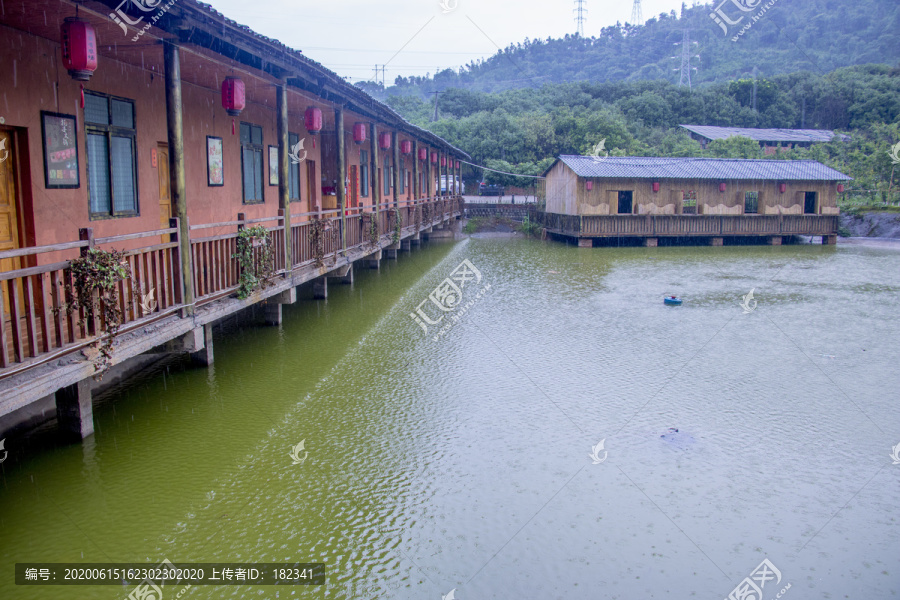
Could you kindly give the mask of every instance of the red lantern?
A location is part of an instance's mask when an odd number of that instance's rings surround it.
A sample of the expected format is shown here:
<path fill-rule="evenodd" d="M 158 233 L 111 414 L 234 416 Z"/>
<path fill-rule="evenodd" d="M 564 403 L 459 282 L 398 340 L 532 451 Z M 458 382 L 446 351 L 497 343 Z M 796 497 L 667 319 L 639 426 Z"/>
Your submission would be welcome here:
<path fill-rule="evenodd" d="M 458 171 L 460 168 L 460 162 L 458 161 L 456 161 L 455 166 L 455 167 Z"/>
<path fill-rule="evenodd" d="M 440 161 L 440 166 L 443 167 L 441 168 L 446 167 L 447 161 L 447 160 L 446 156 L 441 156 Z"/>
<path fill-rule="evenodd" d="M 433 164 L 437 164 L 438 160 L 438 155 L 436 152 L 432 152 L 431 155 L 431 161 Z"/>
<path fill-rule="evenodd" d="M 652 187 L 652 189 L 654 193 L 658 193 L 660 189 L 660 183 L 658 182 L 653 182 Z"/>
<path fill-rule="evenodd" d="M 585 184 L 585 187 L 587 191 L 592 191 L 593 186 L 593 182 L 591 180 L 587 180 Z"/>
<path fill-rule="evenodd" d="M 323 125 L 323 117 L 321 109 L 314 107 L 308 107 L 305 112 L 304 119 L 305 126 L 309 133 L 316 136 L 322 129 Z"/>
<path fill-rule="evenodd" d="M 408 155 L 412 153 L 412 141 L 408 140 L 403 140 L 400 145 L 401 153 L 405 155 Z"/>
<path fill-rule="evenodd" d="M 426 148 L 419 148 L 418 151 L 418 160 L 423 161 L 427 160 L 428 154 L 428 152 Z"/>
<path fill-rule="evenodd" d="M 390 149 L 392 141 L 392 136 L 390 132 L 383 132 L 379 134 L 379 145 L 381 149 Z"/>
<path fill-rule="evenodd" d="M 94 71 L 97 67 L 97 55 L 96 34 L 91 24 L 76 17 L 69 17 L 64 20 L 61 30 L 61 49 L 63 66 L 67 69 L 70 76 L 77 81 L 89 81 Z"/>
<path fill-rule="evenodd" d="M 221 89 L 222 97 L 222 105 L 230 116 L 235 117 L 239 116 L 245 107 L 245 86 L 243 81 L 237 77 L 229 76 L 222 83 Z"/>
<path fill-rule="evenodd" d="M 844 185 L 842 184 L 838 184 L 837 188 L 837 192 L 844 192 Z"/>
<path fill-rule="evenodd" d="M 720 183 L 719 186 L 719 191 L 723 193 L 726 191 L 726 183 Z"/>
<path fill-rule="evenodd" d="M 366 139 L 366 123 L 356 122 L 353 127 L 353 134 L 354 142 L 358 144 L 362 144 Z"/>
<path fill-rule="evenodd" d="M 786 189 L 786 184 L 784 183 L 780 183 L 779 185 L 779 189 L 780 193 L 785 193 Z"/>

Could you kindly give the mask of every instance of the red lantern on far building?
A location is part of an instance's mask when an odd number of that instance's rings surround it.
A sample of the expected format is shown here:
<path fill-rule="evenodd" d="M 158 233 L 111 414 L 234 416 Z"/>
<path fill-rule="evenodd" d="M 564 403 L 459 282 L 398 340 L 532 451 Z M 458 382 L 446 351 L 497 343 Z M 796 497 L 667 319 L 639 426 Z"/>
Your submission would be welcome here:
<path fill-rule="evenodd" d="M 844 185 L 842 184 L 838 184 L 837 187 L 837 192 L 841 193 L 844 192 Z"/>
<path fill-rule="evenodd" d="M 447 160 L 446 156 L 441 156 L 440 161 L 440 165 L 442 168 L 446 166 L 447 164 Z"/>
<path fill-rule="evenodd" d="M 361 122 L 356 122 L 353 127 L 353 139 L 356 144 L 363 144 L 366 140 L 366 124 Z"/>
<path fill-rule="evenodd" d="M 418 159 L 421 161 L 426 161 L 428 156 L 428 152 L 426 148 L 419 148 L 418 151 Z"/>
<path fill-rule="evenodd" d="M 313 106 L 306 109 L 304 116 L 304 125 L 311 135 L 317 135 L 322 130 L 323 124 L 323 117 L 321 109 Z"/>
<path fill-rule="evenodd" d="M 723 193 L 726 191 L 726 182 L 725 184 L 724 182 L 719 184 L 719 190 L 722 194 Z"/>
<path fill-rule="evenodd" d="M 237 77 L 229 76 L 223 80 L 221 88 L 222 100 L 222 104 L 229 116 L 236 117 L 240 115 L 245 106 L 245 86 L 243 81 Z"/>
<path fill-rule="evenodd" d="M 780 183 L 779 185 L 779 189 L 780 193 L 785 193 L 786 191 L 786 184 L 784 183 Z"/>
<path fill-rule="evenodd" d="M 405 155 L 408 155 L 412 153 L 412 141 L 408 140 L 403 140 L 400 145 L 401 153 Z"/>
<path fill-rule="evenodd" d="M 653 182 L 652 187 L 652 189 L 654 193 L 658 193 L 660 189 L 660 183 L 658 182 Z"/>
<path fill-rule="evenodd" d="M 587 180 L 585 183 L 585 187 L 587 191 L 591 191 L 593 187 L 593 183 L 591 180 Z"/>
<path fill-rule="evenodd" d="M 459 170 L 461 165 L 459 161 L 456 161 L 455 166 L 456 169 Z"/>
<path fill-rule="evenodd" d="M 431 155 L 431 161 L 433 164 L 437 164 L 438 160 L 438 155 L 436 152 L 432 152 Z"/>
<path fill-rule="evenodd" d="M 69 17 L 64 20 L 61 30 L 61 49 L 63 66 L 67 69 L 70 76 L 77 81 L 89 81 L 94 71 L 97 67 L 97 55 L 96 34 L 91 24 L 77 17 Z"/>
<path fill-rule="evenodd" d="M 379 134 L 379 147 L 382 149 L 390 149 L 392 141 L 392 136 L 390 132 L 383 132 Z"/>

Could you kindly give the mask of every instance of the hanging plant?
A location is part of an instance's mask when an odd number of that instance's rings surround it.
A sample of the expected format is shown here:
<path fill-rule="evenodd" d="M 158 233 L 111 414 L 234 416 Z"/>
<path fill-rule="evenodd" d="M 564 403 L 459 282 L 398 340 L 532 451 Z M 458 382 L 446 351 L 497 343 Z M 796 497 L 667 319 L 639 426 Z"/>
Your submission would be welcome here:
<path fill-rule="evenodd" d="M 237 242 L 237 252 L 231 256 L 237 260 L 240 268 L 239 286 L 237 292 L 237 298 L 246 299 L 251 293 L 268 285 L 268 281 L 274 272 L 274 256 L 272 240 L 267 229 L 261 225 L 243 229 L 238 233 Z"/>
<path fill-rule="evenodd" d="M 57 313 L 63 310 L 69 315 L 78 310 L 79 316 L 78 326 L 84 331 L 98 337 L 93 345 L 99 352 L 94 360 L 95 378 L 100 379 L 104 370 L 110 366 L 115 338 L 124 319 L 120 301 L 119 283 L 131 277 L 131 269 L 125 258 L 125 251 L 90 248 L 84 255 L 71 261 L 65 281 L 65 291 L 66 301 L 64 305 L 55 309 Z M 95 330 L 95 321 L 99 321 L 100 331 Z"/>

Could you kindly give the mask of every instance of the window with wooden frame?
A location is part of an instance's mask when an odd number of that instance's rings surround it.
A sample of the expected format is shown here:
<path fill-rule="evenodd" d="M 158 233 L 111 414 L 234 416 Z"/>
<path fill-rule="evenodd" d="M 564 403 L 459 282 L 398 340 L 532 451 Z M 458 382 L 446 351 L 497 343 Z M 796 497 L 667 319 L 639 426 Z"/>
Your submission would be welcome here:
<path fill-rule="evenodd" d="M 240 128 L 241 156 L 243 189 L 243 204 L 249 204 L 264 203 L 264 152 L 262 127 L 241 121 Z"/>
<path fill-rule="evenodd" d="M 385 158 L 384 163 L 384 169 L 383 171 L 384 175 L 383 179 L 384 185 L 384 196 L 387 197 L 390 195 L 392 182 L 393 172 L 391 167 L 389 158 Z"/>
<path fill-rule="evenodd" d="M 289 158 L 289 198 L 291 202 L 301 201 L 300 180 L 300 174 L 301 162 L 295 162 Z M 294 148 L 299 142 L 299 134 L 289 133 L 289 148 Z"/>
<path fill-rule="evenodd" d="M 697 196 L 696 191 L 692 190 L 682 191 L 682 214 L 697 214 Z"/>
<path fill-rule="evenodd" d="M 135 216 L 139 215 L 136 157 L 134 101 L 93 92 L 85 92 L 84 116 L 86 136 L 89 207 L 91 219 Z"/>
<path fill-rule="evenodd" d="M 368 152 L 364 150 L 360 150 L 360 195 L 363 197 L 369 197 L 369 173 Z"/>
<path fill-rule="evenodd" d="M 744 196 L 744 214 L 758 214 L 759 210 L 759 191 L 745 191 Z"/>

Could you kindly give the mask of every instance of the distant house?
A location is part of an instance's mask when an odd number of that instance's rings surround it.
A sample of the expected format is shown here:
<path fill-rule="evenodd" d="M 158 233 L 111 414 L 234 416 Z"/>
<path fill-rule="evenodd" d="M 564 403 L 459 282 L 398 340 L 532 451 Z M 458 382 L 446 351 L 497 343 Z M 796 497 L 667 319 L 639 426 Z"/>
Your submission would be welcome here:
<path fill-rule="evenodd" d="M 656 237 L 709 237 L 714 245 L 720 245 L 726 237 L 766 237 L 770 243 L 780 244 L 782 236 L 821 235 L 825 243 L 833 243 L 837 230 L 837 193 L 849 177 L 816 161 L 759 160 L 694 158 L 618 157 L 597 158 L 590 156 L 562 155 L 545 172 L 546 213 L 551 233 L 578 238 L 625 236 L 644 238 L 648 245 L 656 245 Z"/>
<path fill-rule="evenodd" d="M 831 142 L 836 136 L 842 141 L 850 141 L 849 136 L 828 130 L 800 129 L 766 129 L 688 125 L 681 124 L 680 127 L 689 131 L 692 138 L 700 142 L 704 150 L 712 140 L 721 140 L 733 136 L 745 137 L 757 141 L 764 149 L 766 154 L 773 154 L 780 149 L 789 149 L 797 147 L 808 147 L 815 143 Z"/>

